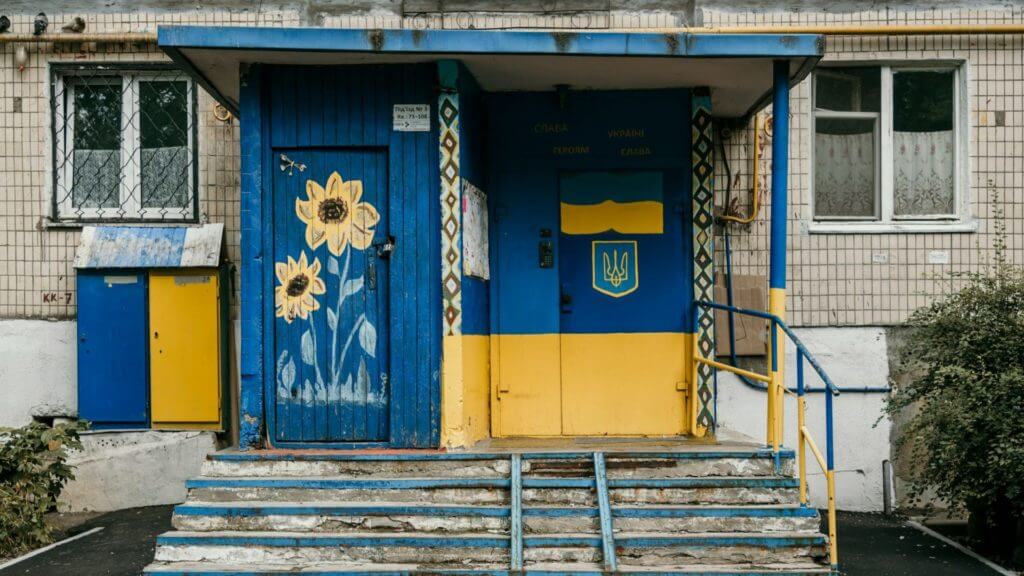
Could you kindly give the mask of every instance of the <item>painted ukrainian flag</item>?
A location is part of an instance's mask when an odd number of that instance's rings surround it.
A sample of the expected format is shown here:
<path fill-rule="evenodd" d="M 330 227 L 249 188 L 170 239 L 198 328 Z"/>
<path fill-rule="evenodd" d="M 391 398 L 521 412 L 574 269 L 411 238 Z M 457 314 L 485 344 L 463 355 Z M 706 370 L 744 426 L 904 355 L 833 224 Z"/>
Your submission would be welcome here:
<path fill-rule="evenodd" d="M 567 175 L 562 178 L 561 203 L 561 233 L 569 235 L 590 235 L 612 232 L 623 234 L 661 234 L 664 230 L 664 213 L 662 176 L 660 172 L 591 172 Z"/>

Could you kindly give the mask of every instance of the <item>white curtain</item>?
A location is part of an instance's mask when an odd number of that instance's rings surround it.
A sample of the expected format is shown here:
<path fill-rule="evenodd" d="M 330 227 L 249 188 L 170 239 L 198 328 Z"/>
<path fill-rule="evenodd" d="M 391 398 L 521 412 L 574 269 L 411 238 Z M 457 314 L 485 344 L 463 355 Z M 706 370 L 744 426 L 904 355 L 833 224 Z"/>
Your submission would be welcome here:
<path fill-rule="evenodd" d="M 870 133 L 842 135 L 815 133 L 815 175 L 814 204 L 816 216 L 875 216 L 875 167 L 874 134 Z"/>
<path fill-rule="evenodd" d="M 894 211 L 896 215 L 930 215 L 954 213 L 954 139 L 952 130 L 928 132 L 894 132 Z"/>

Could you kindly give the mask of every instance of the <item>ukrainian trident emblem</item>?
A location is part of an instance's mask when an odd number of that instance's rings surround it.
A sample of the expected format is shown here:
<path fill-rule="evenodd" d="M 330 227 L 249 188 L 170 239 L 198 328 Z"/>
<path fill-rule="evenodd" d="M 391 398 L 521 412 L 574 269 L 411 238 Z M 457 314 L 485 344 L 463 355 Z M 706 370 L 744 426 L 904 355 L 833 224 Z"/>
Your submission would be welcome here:
<path fill-rule="evenodd" d="M 595 290 L 609 296 L 617 298 L 630 294 L 638 288 L 637 241 L 592 241 L 592 285 Z"/>

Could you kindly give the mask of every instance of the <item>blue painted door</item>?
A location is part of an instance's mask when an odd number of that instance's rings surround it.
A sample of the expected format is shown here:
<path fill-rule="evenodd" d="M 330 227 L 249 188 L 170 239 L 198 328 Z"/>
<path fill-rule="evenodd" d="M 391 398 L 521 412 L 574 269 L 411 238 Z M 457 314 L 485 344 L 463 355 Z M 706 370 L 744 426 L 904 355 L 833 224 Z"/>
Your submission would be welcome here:
<path fill-rule="evenodd" d="M 93 423 L 94 428 L 139 428 L 149 426 L 149 394 L 147 360 L 147 295 L 146 274 L 133 271 L 90 271 L 80 270 L 77 277 L 78 311 L 78 397 L 80 417 Z"/>
<path fill-rule="evenodd" d="M 386 149 L 274 149 L 275 170 L 274 183 L 274 320 L 275 366 L 274 439 L 278 442 L 368 442 L 389 439 L 388 264 L 392 248 L 387 223 L 388 177 Z"/>

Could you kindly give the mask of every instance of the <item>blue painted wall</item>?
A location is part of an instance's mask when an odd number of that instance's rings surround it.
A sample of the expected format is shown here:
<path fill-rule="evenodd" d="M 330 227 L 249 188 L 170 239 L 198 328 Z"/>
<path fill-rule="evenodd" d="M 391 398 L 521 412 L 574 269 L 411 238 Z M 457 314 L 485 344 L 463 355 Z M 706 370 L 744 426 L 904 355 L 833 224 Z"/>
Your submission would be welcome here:
<path fill-rule="evenodd" d="M 495 334 L 546 334 L 564 332 L 684 332 L 690 325 L 692 293 L 690 202 L 690 93 L 685 90 L 655 90 L 651 91 L 569 92 L 562 98 L 555 92 L 490 94 L 487 98 L 488 184 L 491 195 L 492 327 Z M 564 322 L 559 306 L 559 295 L 562 288 L 558 260 L 569 247 L 560 246 L 560 175 L 596 171 L 638 172 L 653 171 L 662 173 L 665 222 L 664 235 L 640 239 L 651 244 L 651 249 L 639 246 L 648 270 L 657 269 L 658 275 L 641 280 L 641 287 L 633 295 L 611 303 L 615 313 L 572 314 L 572 322 Z M 557 258 L 553 268 L 538 267 L 538 243 L 547 229 Z M 605 308 L 610 300 L 586 288 L 573 289 L 574 306 L 587 307 L 587 298 L 601 298 Z M 677 238 L 683 249 L 665 250 L 664 238 Z M 649 298 L 640 293 L 645 286 L 660 286 Z M 591 236 L 581 236 L 579 250 L 588 249 Z M 576 259 L 589 267 L 589 255 L 581 254 Z M 665 300 L 651 305 L 651 297 Z"/>
<path fill-rule="evenodd" d="M 463 180 L 470 182 L 486 194 L 490 193 L 486 178 L 485 104 L 483 91 L 467 69 L 459 63 L 458 85 L 460 108 L 460 172 Z M 486 335 L 490 333 L 489 303 L 489 286 L 490 282 L 463 274 L 462 303 L 463 307 L 462 324 L 463 333 L 469 335 Z"/>
<path fill-rule="evenodd" d="M 389 316 L 391 353 L 389 374 L 390 426 L 388 446 L 431 447 L 439 444 L 440 358 L 440 251 L 436 93 L 437 67 L 428 64 L 414 65 L 329 67 L 253 67 L 243 74 L 241 112 L 243 158 L 242 197 L 242 283 L 243 351 L 241 447 L 253 446 L 268 428 L 264 418 L 272 413 L 274 393 L 273 225 L 295 213 L 276 214 L 272 205 L 272 174 L 280 170 L 276 153 L 312 148 L 374 148 L 387 150 L 389 227 L 398 246 L 391 258 Z M 432 129 L 428 132 L 397 132 L 392 130 L 393 104 L 429 104 Z"/>

